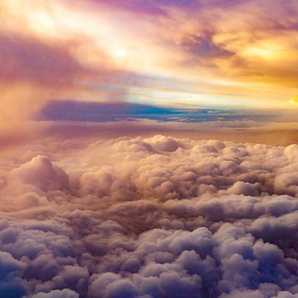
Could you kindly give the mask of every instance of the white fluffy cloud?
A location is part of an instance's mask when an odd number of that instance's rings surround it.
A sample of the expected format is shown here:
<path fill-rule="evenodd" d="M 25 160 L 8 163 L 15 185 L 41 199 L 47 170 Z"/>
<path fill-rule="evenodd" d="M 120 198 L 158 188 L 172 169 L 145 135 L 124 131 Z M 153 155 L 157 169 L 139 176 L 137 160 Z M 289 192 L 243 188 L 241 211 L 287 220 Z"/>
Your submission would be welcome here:
<path fill-rule="evenodd" d="M 215 141 L 195 141 L 187 139 L 178 139 L 158 135 L 150 138 L 121 138 L 114 140 L 100 140 L 83 145 L 64 142 L 54 145 L 41 145 L 35 150 L 21 153 L 12 166 L 2 165 L 6 170 L 1 170 L 0 273 L 0 297 L 31 297 L 35 298 L 56 297 L 66 298 L 85 297 L 246 297 L 269 298 L 298 297 L 298 241 L 298 146 L 278 147 Z"/>

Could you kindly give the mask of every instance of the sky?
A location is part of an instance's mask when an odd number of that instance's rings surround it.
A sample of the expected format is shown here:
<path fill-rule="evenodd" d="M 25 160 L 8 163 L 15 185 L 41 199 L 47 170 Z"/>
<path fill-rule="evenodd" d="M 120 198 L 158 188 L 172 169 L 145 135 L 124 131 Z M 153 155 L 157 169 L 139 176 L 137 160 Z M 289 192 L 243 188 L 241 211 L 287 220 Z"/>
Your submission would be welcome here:
<path fill-rule="evenodd" d="M 0 296 L 12 298 L 266 298 L 298 298 L 298 83 L 298 0 L 263 0 L 9 0 L 0 3 Z"/>
<path fill-rule="evenodd" d="M 124 101 L 136 103 L 180 107 L 198 107 L 243 109 L 288 110 L 297 109 L 298 92 L 297 87 L 297 38 L 298 8 L 297 1 L 265 0 L 261 2 L 256 0 L 190 0 L 184 1 L 150 0 L 109 1 L 93 0 L 80 1 L 56 0 L 48 1 L 44 0 L 30 1 L 3 1 L 0 6 L 1 26 L 1 83 L 8 106 L 5 113 L 11 114 L 10 110 L 21 101 L 24 106 L 21 116 L 25 116 L 29 105 L 38 111 L 44 100 L 65 98 L 86 101 Z M 20 99 L 13 103 L 11 96 Z M 11 92 L 11 85 L 15 86 Z"/>

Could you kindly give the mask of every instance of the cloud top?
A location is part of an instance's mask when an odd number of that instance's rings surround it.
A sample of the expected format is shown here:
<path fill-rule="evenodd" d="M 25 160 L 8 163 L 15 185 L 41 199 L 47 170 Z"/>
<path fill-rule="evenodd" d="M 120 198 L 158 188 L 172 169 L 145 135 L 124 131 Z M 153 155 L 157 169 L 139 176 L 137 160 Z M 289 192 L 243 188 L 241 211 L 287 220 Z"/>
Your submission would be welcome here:
<path fill-rule="evenodd" d="M 281 147 L 223 142 L 214 140 L 198 141 L 157 135 L 149 138 L 123 138 L 92 142 L 87 145 L 54 144 L 64 149 L 53 155 L 54 147 L 42 146 L 37 150 L 20 157 L 13 167 L 1 173 L 1 219 L 0 223 L 1 263 L 1 273 L 0 292 L 2 296 L 19 297 L 160 297 L 168 296 L 191 297 L 296 297 L 298 292 L 297 283 L 297 195 L 297 145 Z M 41 151 L 51 154 L 52 158 L 41 155 Z"/>

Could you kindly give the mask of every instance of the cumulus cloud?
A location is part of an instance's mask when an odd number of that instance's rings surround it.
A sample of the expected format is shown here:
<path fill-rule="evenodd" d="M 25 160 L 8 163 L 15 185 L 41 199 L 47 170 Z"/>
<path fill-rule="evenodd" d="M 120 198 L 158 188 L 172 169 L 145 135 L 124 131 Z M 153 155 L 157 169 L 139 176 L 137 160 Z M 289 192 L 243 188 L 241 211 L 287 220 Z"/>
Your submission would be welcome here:
<path fill-rule="evenodd" d="M 83 142 L 63 142 L 39 144 L 29 151 L 21 149 L 13 164 L 2 164 L 1 174 L 0 269 L 0 292 L 2 297 L 69 297 L 240 297 L 298 297 L 297 257 L 298 240 L 297 144 L 286 147 L 235 143 L 212 140 L 197 141 L 157 135 L 149 138 L 144 137 L 90 140 Z"/>

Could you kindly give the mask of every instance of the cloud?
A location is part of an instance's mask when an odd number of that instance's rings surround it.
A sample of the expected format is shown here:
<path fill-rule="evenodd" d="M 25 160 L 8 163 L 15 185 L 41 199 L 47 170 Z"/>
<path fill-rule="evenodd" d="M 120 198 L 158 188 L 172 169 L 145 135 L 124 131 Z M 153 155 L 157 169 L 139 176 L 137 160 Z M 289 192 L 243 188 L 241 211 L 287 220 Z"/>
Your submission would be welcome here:
<path fill-rule="evenodd" d="M 46 1 L 40 0 L 30 7 L 19 1 L 1 4 L 0 8 L 1 22 L 0 37 L 1 35 L 0 62 L 2 66 L 0 70 L 1 107 L 1 115 L 0 142 L 4 145 L 24 139 L 30 134 L 31 127 L 28 121 L 32 120 L 43 106 L 53 97 L 57 98 L 74 97 L 83 92 L 89 92 L 91 98 L 95 94 L 108 97 L 109 93 L 121 100 L 125 93 L 125 86 L 118 92 L 94 90 L 86 87 L 95 81 L 104 85 L 107 81 L 112 84 L 120 85 L 119 76 L 125 75 L 125 71 L 119 70 L 107 55 L 104 50 L 94 45 L 93 39 L 85 32 L 73 32 L 61 21 L 55 5 L 50 5 Z M 101 65 L 95 65 L 94 60 L 82 59 L 82 57 L 97 57 L 95 61 Z M 97 54 L 90 55 L 86 53 L 90 51 Z"/>
<path fill-rule="evenodd" d="M 2 108 L 1 113 L 2 123 L 7 121 L 15 123 L 19 121 L 27 120 L 39 110 L 52 94 L 62 93 L 68 89 L 74 88 L 75 81 L 84 74 L 88 74 L 88 70 L 81 65 L 70 53 L 71 44 L 61 43 L 45 40 L 33 35 L 15 32 L 3 31 L 0 32 L 1 38 L 0 61 L 3 66 L 0 71 L 2 98 Z"/>
<path fill-rule="evenodd" d="M 297 105 L 298 103 L 298 96 L 293 96 L 289 101 L 290 104 Z"/>
<path fill-rule="evenodd" d="M 215 105 L 244 107 L 249 105 L 255 107 L 266 107 L 270 99 L 270 107 L 284 108 L 285 101 L 290 105 L 293 101 L 288 102 L 296 92 L 296 60 L 295 31 L 297 26 L 295 1 L 288 1 L 286 5 L 280 0 L 274 1 L 274 13 L 267 15 L 272 6 L 265 2 L 261 5 L 256 1 L 130 1 L 124 3 L 117 1 L 50 1 L 39 0 L 29 7 L 19 1 L 1 4 L 1 38 L 0 61 L 3 66 L 0 71 L 3 108 L 1 114 L 4 124 L 30 119 L 41 109 L 46 101 L 51 98 L 70 98 L 78 100 L 99 101 L 110 100 L 147 101 L 156 104 L 171 104 L 175 103 L 205 106 Z M 15 125 L 18 129 L 23 125 Z"/>
<path fill-rule="evenodd" d="M 47 191 L 51 188 L 60 188 L 67 187 L 68 178 L 64 171 L 60 168 L 52 165 L 51 161 L 47 157 L 43 156 L 37 156 L 27 163 L 22 165 L 18 168 L 11 170 L 11 180 L 13 184 L 18 182 L 23 183 L 34 186 L 38 189 L 45 191 Z"/>
<path fill-rule="evenodd" d="M 50 86 L 71 85 L 75 77 L 85 69 L 71 56 L 69 49 L 70 45 L 54 45 L 47 41 L 41 40 L 33 36 L 29 37 L 18 34 L 6 33 L 2 33 L 1 62 L 4 66 L 0 73 L 2 82 L 3 81 L 14 83 L 15 81 L 20 82 L 30 82 L 34 85 Z"/>
<path fill-rule="evenodd" d="M 39 113 L 39 120 L 58 121 L 85 121 L 104 122 L 121 120 L 126 119 L 140 118 L 165 119 L 179 113 L 180 112 L 173 109 L 142 104 L 137 104 L 120 101 L 104 102 L 106 103 L 96 102 L 85 102 L 66 100 L 52 100 L 47 103 Z"/>
<path fill-rule="evenodd" d="M 143 297 L 162 297 L 166 295 L 184 297 L 281 297 L 296 297 L 298 292 L 297 283 L 297 189 L 295 177 L 297 169 L 297 144 L 286 147 L 235 143 L 212 140 L 192 140 L 157 135 L 149 138 L 142 137 L 95 140 L 91 135 L 82 143 L 82 139 L 61 142 L 53 138 L 48 142 L 37 144 L 28 153 L 21 146 L 13 165 L 6 165 L 6 170 L 1 172 L 1 215 L 0 228 L 1 258 L 1 278 L 0 289 L 2 296 L 19 297 Z"/>

